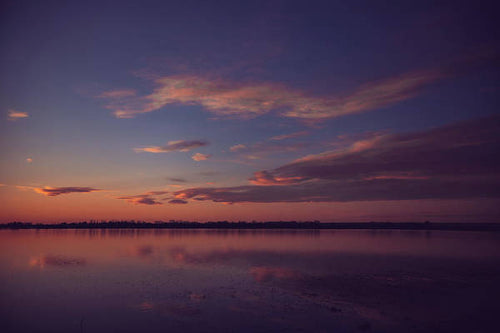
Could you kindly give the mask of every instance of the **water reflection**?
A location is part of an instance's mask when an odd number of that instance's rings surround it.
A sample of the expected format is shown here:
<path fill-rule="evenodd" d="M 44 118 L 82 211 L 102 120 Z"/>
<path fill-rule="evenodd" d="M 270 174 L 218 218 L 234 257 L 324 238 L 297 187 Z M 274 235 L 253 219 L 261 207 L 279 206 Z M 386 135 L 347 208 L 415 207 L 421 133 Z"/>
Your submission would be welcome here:
<path fill-rule="evenodd" d="M 79 257 L 72 257 L 57 255 L 42 255 L 40 256 L 31 258 L 29 261 L 29 266 L 34 267 L 38 267 L 42 269 L 48 266 L 63 267 L 82 266 L 86 264 L 86 259 Z"/>
<path fill-rule="evenodd" d="M 140 257 L 149 257 L 153 255 L 153 247 L 150 245 L 144 245 L 136 247 L 136 254 Z"/>
<path fill-rule="evenodd" d="M 250 269 L 250 273 L 256 281 L 261 283 L 264 282 L 268 282 L 276 279 L 280 280 L 295 279 L 302 277 L 302 274 L 299 272 L 288 268 L 278 267 L 271 267 L 259 266 L 257 267 L 253 267 Z"/>
<path fill-rule="evenodd" d="M 495 321 L 496 297 L 500 296 L 500 236 L 494 233 L 405 231 L 231 230 L 32 230 L 0 231 L 0 316 L 7 319 L 0 323 L 0 332 L 64 332 L 81 330 L 80 322 L 85 316 L 85 329 L 90 332 L 133 331 L 163 332 L 168 331 L 326 331 L 349 332 L 363 330 L 378 332 L 442 331 L 486 331 Z"/>

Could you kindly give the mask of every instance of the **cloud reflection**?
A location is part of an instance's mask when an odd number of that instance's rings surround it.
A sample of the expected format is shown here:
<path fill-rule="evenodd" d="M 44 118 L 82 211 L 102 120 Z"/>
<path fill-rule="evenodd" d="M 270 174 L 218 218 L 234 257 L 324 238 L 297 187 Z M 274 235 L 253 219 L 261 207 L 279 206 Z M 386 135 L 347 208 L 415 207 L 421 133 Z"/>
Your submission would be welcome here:
<path fill-rule="evenodd" d="M 75 257 L 56 255 L 42 255 L 38 257 L 34 257 L 29 260 L 29 265 L 32 267 L 38 267 L 42 269 L 47 266 L 58 267 L 67 267 L 82 266 L 86 265 L 86 259 L 79 257 Z"/>
<path fill-rule="evenodd" d="M 277 280 L 296 279 L 302 277 L 302 274 L 298 271 L 287 268 L 280 267 L 262 266 L 255 266 L 250 269 L 250 273 L 255 280 L 260 283 L 267 282 L 273 280 Z"/>

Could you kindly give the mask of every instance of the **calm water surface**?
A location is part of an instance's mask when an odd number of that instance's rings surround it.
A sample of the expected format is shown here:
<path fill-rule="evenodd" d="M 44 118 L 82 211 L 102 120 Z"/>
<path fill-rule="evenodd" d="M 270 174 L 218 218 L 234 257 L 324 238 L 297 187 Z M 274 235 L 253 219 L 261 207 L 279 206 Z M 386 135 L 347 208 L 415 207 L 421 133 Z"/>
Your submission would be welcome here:
<path fill-rule="evenodd" d="M 310 231 L 174 230 L 2 230 L 0 236 L 0 332 L 329 332 L 493 332 L 499 330 L 500 234 L 483 232 L 393 231 Z"/>

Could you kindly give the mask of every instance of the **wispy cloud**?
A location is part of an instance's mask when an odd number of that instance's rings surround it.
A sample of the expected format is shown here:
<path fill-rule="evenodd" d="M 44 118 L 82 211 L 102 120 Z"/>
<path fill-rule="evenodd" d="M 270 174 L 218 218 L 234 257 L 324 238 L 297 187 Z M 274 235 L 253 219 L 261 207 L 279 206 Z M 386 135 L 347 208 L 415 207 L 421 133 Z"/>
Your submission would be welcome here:
<path fill-rule="evenodd" d="M 136 96 L 137 94 L 136 90 L 130 89 L 123 89 L 121 90 L 114 90 L 108 91 L 101 93 L 98 97 L 104 98 L 115 99 L 122 99 L 124 98 Z"/>
<path fill-rule="evenodd" d="M 153 198 L 149 197 L 120 197 L 117 199 L 121 199 L 128 200 L 126 201 L 135 204 L 154 205 L 162 205 L 162 203 L 157 201 Z"/>
<path fill-rule="evenodd" d="M 29 115 L 27 112 L 23 112 L 14 110 L 9 110 L 8 113 L 8 120 L 14 121 L 20 119 L 26 118 L 30 116 Z"/>
<path fill-rule="evenodd" d="M 162 146 L 153 146 L 138 148 L 134 148 L 134 151 L 139 152 L 162 153 L 174 152 L 175 151 L 186 152 L 192 150 L 196 148 L 203 147 L 209 145 L 209 142 L 201 140 L 194 140 L 190 141 L 184 140 L 179 140 L 175 141 L 169 141 L 166 145 Z"/>
<path fill-rule="evenodd" d="M 230 152 L 239 154 L 243 157 L 247 159 L 260 159 L 270 154 L 280 154 L 298 151 L 307 147 L 308 145 L 304 143 L 295 143 L 273 142 L 259 142 L 251 144 L 238 144 L 229 148 Z"/>
<path fill-rule="evenodd" d="M 187 182 L 187 180 L 182 178 L 179 178 L 171 177 L 169 178 L 165 178 L 169 181 L 176 183 L 183 183 Z"/>
<path fill-rule="evenodd" d="M 384 107 L 416 96 L 423 87 L 442 78 L 444 74 L 438 71 L 417 71 L 407 73 L 394 77 L 366 84 L 349 93 L 325 96 L 314 96 L 300 90 L 288 87 L 282 84 L 265 82 L 257 83 L 246 83 L 227 81 L 197 76 L 169 76 L 158 78 L 154 80 L 156 87 L 151 94 L 139 97 L 133 97 L 122 100 L 112 98 L 107 107 L 113 111 L 115 116 L 119 118 L 132 118 L 139 114 L 151 112 L 171 104 L 199 105 L 210 112 L 220 116 L 234 116 L 244 118 L 250 118 L 274 111 L 279 112 L 282 116 L 310 120 L 319 120 L 363 112 Z"/>
<path fill-rule="evenodd" d="M 282 140 L 304 136 L 309 134 L 309 131 L 299 131 L 293 133 L 280 135 L 272 137 L 269 140 L 281 141 Z"/>
<path fill-rule="evenodd" d="M 350 146 L 320 154 L 307 156 L 275 169 L 256 172 L 250 180 L 253 185 L 218 188 L 192 188 L 178 191 L 173 194 L 182 200 L 193 199 L 228 203 L 247 202 L 310 202 L 386 200 L 435 199 L 500 197 L 500 157 L 497 153 L 500 149 L 500 115 L 491 117 L 463 122 L 426 131 L 402 134 L 382 134 L 354 142 Z"/>
<path fill-rule="evenodd" d="M 116 197 L 116 199 L 125 200 L 130 203 L 134 204 L 153 205 L 162 205 L 162 203 L 157 200 L 156 196 L 163 195 L 169 193 L 168 191 L 152 191 L 137 195 L 126 196 Z"/>
<path fill-rule="evenodd" d="M 236 152 L 247 149 L 247 146 L 242 144 L 238 144 L 231 146 L 229 150 L 232 152 Z"/>
<path fill-rule="evenodd" d="M 102 190 L 90 187 L 53 187 L 45 186 L 47 187 L 39 188 L 35 188 L 37 187 L 32 188 L 35 192 L 49 196 L 54 197 L 52 196 L 57 196 L 65 194 L 76 193 L 88 193 L 92 192 L 101 191 Z"/>
<path fill-rule="evenodd" d="M 198 161 L 203 161 L 208 159 L 212 156 L 209 154 L 207 154 L 197 153 L 192 156 L 192 158 L 193 160 Z"/>

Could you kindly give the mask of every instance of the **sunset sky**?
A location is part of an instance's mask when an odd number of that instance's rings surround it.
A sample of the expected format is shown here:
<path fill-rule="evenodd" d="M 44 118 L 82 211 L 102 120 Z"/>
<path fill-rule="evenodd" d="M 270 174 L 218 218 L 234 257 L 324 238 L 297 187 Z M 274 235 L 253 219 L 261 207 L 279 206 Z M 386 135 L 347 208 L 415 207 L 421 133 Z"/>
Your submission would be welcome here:
<path fill-rule="evenodd" d="M 3 0 L 0 10 L 0 203 L 0 222 L 20 221 L 45 222 L 80 221 L 92 219 L 200 220 L 440 221 L 497 222 L 500 217 L 500 26 L 494 1 L 64 1 L 33 1 Z"/>

